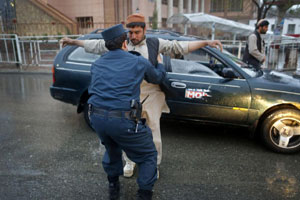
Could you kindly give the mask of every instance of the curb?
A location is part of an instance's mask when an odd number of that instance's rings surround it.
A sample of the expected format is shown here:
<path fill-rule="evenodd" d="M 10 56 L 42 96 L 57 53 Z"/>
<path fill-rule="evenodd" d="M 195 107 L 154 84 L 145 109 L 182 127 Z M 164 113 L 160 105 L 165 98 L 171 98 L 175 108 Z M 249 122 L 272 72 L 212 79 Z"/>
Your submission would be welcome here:
<path fill-rule="evenodd" d="M 0 69 L 0 74 L 39 74 L 50 75 L 53 73 L 49 72 L 40 72 L 26 71 L 17 71 L 19 72 L 15 71 L 1 71 Z"/>
<path fill-rule="evenodd" d="M 5 66 L 1 67 L 0 65 L 0 73 L 3 74 L 11 74 L 15 73 L 28 74 L 52 74 L 52 68 L 50 67 L 27 67 L 23 69 L 18 68 L 20 67 L 10 66 Z"/>

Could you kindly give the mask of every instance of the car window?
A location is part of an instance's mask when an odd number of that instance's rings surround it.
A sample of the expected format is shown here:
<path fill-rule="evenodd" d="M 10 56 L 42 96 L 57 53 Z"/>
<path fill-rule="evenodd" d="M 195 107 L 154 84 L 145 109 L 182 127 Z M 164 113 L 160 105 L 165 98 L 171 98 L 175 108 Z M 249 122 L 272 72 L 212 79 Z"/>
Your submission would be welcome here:
<path fill-rule="evenodd" d="M 222 53 L 239 67 L 245 72 L 252 77 L 256 77 L 259 76 L 260 72 L 254 67 L 250 65 L 248 65 L 238 58 L 227 51 L 225 50 L 224 49 Z"/>
<path fill-rule="evenodd" d="M 69 54 L 69 56 L 67 58 L 68 61 L 72 61 L 81 62 L 91 63 L 98 59 L 99 57 L 100 59 L 100 55 L 96 54 L 89 53 L 85 52 L 84 48 L 83 47 L 79 47 L 75 49 Z"/>
<path fill-rule="evenodd" d="M 187 63 L 186 64 L 187 68 L 192 62 L 194 66 L 197 64 L 202 66 L 201 69 L 202 72 L 200 73 L 197 72 L 196 74 L 203 75 L 207 75 L 216 77 L 231 78 L 242 78 L 235 70 L 228 66 L 224 64 L 219 60 L 215 57 L 206 51 L 202 49 L 198 49 L 198 50 L 188 53 L 190 54 L 184 55 L 184 59 Z M 189 70 L 189 74 L 194 73 L 196 73 L 195 72 L 194 68 L 193 70 Z"/>
<path fill-rule="evenodd" d="M 185 61 L 186 60 L 189 60 L 201 62 L 209 64 L 208 63 L 211 61 L 212 57 L 211 55 L 210 55 L 205 51 L 201 49 L 199 49 L 194 51 L 184 56 Z M 219 63 L 221 63 L 216 60 L 214 61 Z"/>
<path fill-rule="evenodd" d="M 198 63 L 194 61 L 190 61 L 177 59 L 171 59 L 171 62 L 172 72 L 177 73 L 185 74 L 198 75 L 211 76 L 215 77 L 219 77 L 219 75 L 212 70 L 210 69 L 206 66 L 202 64 Z"/>

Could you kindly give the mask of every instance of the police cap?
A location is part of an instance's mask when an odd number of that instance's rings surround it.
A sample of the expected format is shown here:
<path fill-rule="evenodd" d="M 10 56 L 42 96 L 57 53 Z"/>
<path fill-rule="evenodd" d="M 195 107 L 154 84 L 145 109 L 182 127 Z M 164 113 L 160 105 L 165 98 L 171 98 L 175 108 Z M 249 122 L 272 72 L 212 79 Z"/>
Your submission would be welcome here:
<path fill-rule="evenodd" d="M 122 24 L 119 24 L 115 25 L 102 31 L 101 33 L 104 40 L 106 41 L 111 40 L 120 36 L 124 34 L 125 33 L 126 33 L 125 29 L 124 29 Z"/>

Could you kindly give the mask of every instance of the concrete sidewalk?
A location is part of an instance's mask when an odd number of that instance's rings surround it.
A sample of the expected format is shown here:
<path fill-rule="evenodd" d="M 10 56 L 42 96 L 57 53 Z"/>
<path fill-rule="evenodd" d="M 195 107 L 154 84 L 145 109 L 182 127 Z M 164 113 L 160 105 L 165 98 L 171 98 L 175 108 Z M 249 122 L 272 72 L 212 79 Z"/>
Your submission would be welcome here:
<path fill-rule="evenodd" d="M 51 74 L 52 72 L 52 67 L 48 67 L 30 66 L 24 66 L 20 67 L 15 65 L 16 64 L 1 64 L 0 67 L 0 73 L 44 73 Z"/>

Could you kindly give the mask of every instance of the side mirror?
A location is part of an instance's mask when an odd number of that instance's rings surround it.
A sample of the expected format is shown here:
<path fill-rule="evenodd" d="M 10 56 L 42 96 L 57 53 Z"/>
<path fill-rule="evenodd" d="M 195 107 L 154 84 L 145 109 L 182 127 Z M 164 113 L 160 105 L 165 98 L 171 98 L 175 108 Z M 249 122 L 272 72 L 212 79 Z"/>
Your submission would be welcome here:
<path fill-rule="evenodd" d="M 236 77 L 236 76 L 232 69 L 230 68 L 223 68 L 222 73 L 224 78 L 231 79 L 237 78 Z"/>

